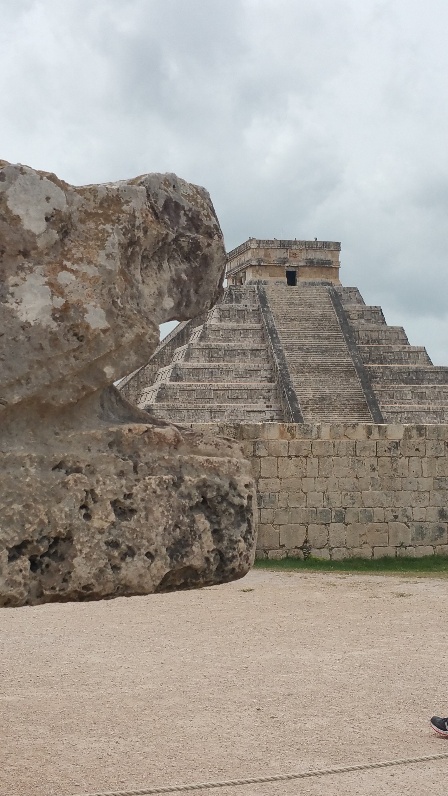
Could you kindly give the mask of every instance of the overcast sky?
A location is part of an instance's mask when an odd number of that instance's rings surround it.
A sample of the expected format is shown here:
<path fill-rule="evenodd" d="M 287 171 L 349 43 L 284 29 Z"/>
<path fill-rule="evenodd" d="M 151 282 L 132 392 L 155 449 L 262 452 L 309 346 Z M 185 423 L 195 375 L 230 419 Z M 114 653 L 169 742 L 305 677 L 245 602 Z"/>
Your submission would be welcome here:
<path fill-rule="evenodd" d="M 341 240 L 342 283 L 359 287 L 367 304 L 382 304 L 388 323 L 404 325 L 412 344 L 425 345 L 436 364 L 448 364 L 447 246 L 448 240 L 448 0 L 146 0 L 0 0 L 0 158 L 53 172 L 70 183 L 79 184 L 129 178 L 149 171 L 171 171 L 210 190 L 229 250 L 250 237 Z"/>

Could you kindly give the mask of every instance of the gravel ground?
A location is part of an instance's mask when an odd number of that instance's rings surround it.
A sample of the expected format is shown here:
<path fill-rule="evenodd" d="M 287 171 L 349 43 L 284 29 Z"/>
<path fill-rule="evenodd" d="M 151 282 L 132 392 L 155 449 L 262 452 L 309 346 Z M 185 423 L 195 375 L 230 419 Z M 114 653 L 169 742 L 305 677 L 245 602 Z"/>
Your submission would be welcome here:
<path fill-rule="evenodd" d="M 354 575 L 253 571 L 240 582 L 196 591 L 91 603 L 40 606 L 35 608 L 5 609 L 0 613 L 0 796 L 77 796 L 87 793 L 259 776 L 448 752 L 448 742 L 429 731 L 428 717 L 434 713 L 448 715 L 447 672 L 448 580 Z M 446 790 L 447 760 L 301 781 L 196 791 L 199 796 L 284 796 L 397 795 L 437 796 Z"/>

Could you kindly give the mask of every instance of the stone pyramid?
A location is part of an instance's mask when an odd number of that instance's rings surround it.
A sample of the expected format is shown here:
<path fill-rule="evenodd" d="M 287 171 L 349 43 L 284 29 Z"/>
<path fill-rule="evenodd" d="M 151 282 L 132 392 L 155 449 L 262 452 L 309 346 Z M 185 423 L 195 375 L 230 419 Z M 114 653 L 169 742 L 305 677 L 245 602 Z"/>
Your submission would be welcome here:
<path fill-rule="evenodd" d="M 341 285 L 339 279 L 339 243 L 326 241 L 260 240 L 252 238 L 229 253 L 226 272 L 228 285 L 220 302 L 206 315 L 180 324 L 160 345 L 147 365 L 123 381 L 120 387 L 126 397 L 155 416 L 181 424 L 216 422 L 247 423 L 281 422 L 308 423 L 332 422 L 385 423 L 448 423 L 448 368 L 433 365 L 424 347 L 411 346 L 403 328 L 387 325 L 380 307 L 366 305 L 358 289 Z"/>

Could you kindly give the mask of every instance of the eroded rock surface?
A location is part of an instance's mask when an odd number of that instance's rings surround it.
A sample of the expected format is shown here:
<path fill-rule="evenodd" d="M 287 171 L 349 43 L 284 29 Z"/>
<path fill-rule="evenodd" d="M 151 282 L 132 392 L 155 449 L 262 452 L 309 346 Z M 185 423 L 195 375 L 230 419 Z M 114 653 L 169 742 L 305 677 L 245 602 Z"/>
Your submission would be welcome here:
<path fill-rule="evenodd" d="M 235 443 L 156 422 L 124 400 L 111 384 L 146 362 L 158 343 L 158 325 L 165 320 L 189 318 L 209 308 L 220 295 L 225 259 L 222 235 L 207 191 L 170 175 L 145 175 L 129 181 L 75 188 L 52 175 L 0 161 L 0 455 L 0 605 L 14 606 L 60 600 L 94 599 L 215 584 L 243 576 L 250 566 L 254 555 L 253 485 L 247 463 Z"/>

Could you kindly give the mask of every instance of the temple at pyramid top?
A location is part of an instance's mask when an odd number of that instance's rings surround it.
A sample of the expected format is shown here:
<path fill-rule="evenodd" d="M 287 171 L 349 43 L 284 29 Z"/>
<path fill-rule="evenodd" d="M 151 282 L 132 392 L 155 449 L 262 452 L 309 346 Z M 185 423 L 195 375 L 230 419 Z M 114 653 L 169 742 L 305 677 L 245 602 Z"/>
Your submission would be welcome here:
<path fill-rule="evenodd" d="M 243 285 L 248 282 L 271 279 L 284 281 L 291 286 L 297 285 L 300 281 L 321 280 L 339 284 L 339 254 L 341 247 L 340 242 L 293 240 L 262 240 L 251 238 L 227 254 L 226 277 L 229 285 Z"/>
<path fill-rule="evenodd" d="M 261 240 L 250 238 L 228 254 L 226 272 L 227 286 L 220 302 L 204 315 L 180 324 L 161 343 L 147 364 L 119 385 L 125 396 L 155 417 L 183 424 L 211 422 L 261 423 L 271 422 L 448 423 L 448 368 L 433 365 L 424 347 L 410 345 L 403 327 L 387 325 L 381 307 L 366 305 L 357 287 L 344 287 L 339 280 L 340 243 L 314 240 Z"/>

